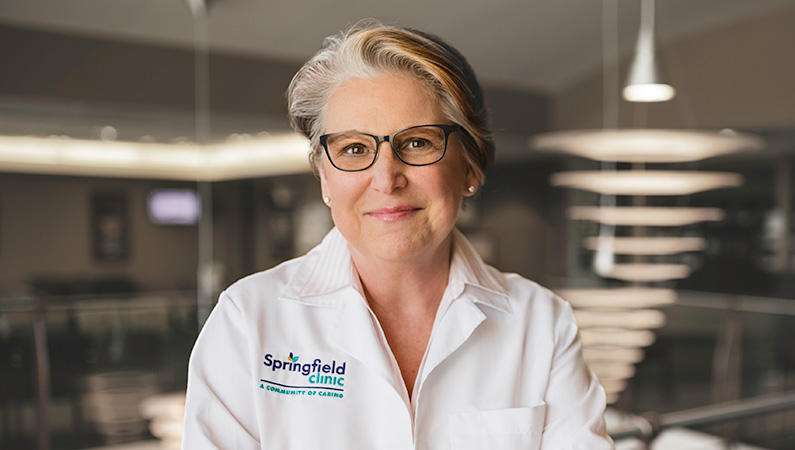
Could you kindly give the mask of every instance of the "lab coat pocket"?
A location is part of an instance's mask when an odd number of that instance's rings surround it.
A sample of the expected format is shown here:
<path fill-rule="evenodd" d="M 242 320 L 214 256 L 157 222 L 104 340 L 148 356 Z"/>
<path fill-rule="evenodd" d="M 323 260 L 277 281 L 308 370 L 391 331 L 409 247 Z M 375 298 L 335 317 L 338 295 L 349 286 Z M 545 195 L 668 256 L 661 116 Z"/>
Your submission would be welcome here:
<path fill-rule="evenodd" d="M 451 449 L 458 450 L 483 450 L 487 449 L 516 450 L 538 450 L 540 446 L 542 433 L 544 425 L 546 405 L 542 403 L 531 407 L 459 412 L 451 415 L 449 424 Z"/>

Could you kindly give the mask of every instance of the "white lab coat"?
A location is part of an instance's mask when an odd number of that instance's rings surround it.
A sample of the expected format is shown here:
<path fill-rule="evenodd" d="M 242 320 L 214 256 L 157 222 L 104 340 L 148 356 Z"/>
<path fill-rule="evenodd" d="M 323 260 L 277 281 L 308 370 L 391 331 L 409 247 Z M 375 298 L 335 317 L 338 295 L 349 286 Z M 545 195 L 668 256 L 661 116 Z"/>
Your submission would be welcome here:
<path fill-rule="evenodd" d="M 365 300 L 343 236 L 334 228 L 319 245 L 306 255 L 241 280 L 224 291 L 199 336 L 190 359 L 183 446 L 187 450 L 218 449 L 405 449 L 442 450 L 581 449 L 596 450 L 613 448 L 604 426 L 605 393 L 582 359 L 580 338 L 569 305 L 546 289 L 515 274 L 504 274 L 484 264 L 461 233 L 455 230 L 450 274 L 410 398 L 378 321 Z"/>

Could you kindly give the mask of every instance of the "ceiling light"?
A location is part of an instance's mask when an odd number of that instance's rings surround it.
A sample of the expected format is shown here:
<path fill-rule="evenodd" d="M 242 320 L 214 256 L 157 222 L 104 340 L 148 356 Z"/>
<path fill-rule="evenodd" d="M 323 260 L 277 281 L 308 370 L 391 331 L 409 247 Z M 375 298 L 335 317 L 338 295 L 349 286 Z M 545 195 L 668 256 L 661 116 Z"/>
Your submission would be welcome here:
<path fill-rule="evenodd" d="M 588 220 L 602 223 L 608 225 L 637 226 L 682 226 L 704 221 L 718 221 L 723 219 L 725 214 L 720 208 L 670 207 L 608 207 L 586 206 L 575 206 L 568 209 L 568 217 L 575 220 Z"/>
<path fill-rule="evenodd" d="M 253 178 L 265 175 L 307 172 L 310 169 L 307 158 L 309 147 L 308 141 L 300 135 L 293 133 L 278 134 L 265 135 L 254 138 L 242 138 L 232 139 L 223 143 L 214 144 L 208 160 L 208 167 L 212 168 L 212 175 L 217 178 L 224 179 Z"/>
<path fill-rule="evenodd" d="M 668 255 L 702 250 L 706 247 L 706 243 L 704 239 L 700 237 L 612 237 L 607 239 L 598 237 L 586 237 L 583 243 L 584 247 L 590 250 L 597 250 L 601 245 L 611 247 L 613 254 L 632 255 Z"/>
<path fill-rule="evenodd" d="M 625 100 L 635 102 L 659 102 L 671 100 L 675 95 L 676 91 L 672 86 L 662 83 L 643 83 L 638 80 L 646 74 L 641 74 L 630 79 L 631 84 L 624 87 L 622 93 Z"/>
<path fill-rule="evenodd" d="M 45 138 L 0 136 L 0 171 L 17 172 L 64 175 L 166 179 L 200 181 L 214 181 L 305 172 L 310 170 L 307 158 L 309 147 L 307 140 L 293 133 L 258 136 L 244 140 L 234 140 L 203 146 L 186 142 L 167 144 L 163 143 L 87 140 L 58 137 Z"/>
<path fill-rule="evenodd" d="M 721 188 L 742 186 L 744 178 L 739 174 L 720 172 L 674 171 L 650 170 L 631 170 L 629 171 L 572 171 L 553 174 L 550 178 L 550 182 L 553 186 L 557 186 L 581 189 L 611 195 L 687 195 L 706 190 Z"/>
<path fill-rule="evenodd" d="M 634 57 L 630 67 L 628 78 L 622 95 L 627 101 L 638 102 L 658 102 L 670 100 L 675 96 L 676 90 L 665 81 L 664 69 L 656 56 L 655 39 L 655 15 L 654 0 L 642 0 L 641 7 L 641 19 Z"/>
<path fill-rule="evenodd" d="M 650 129 L 612 129 L 600 130 L 575 130 L 546 133 L 535 136 L 530 140 L 530 146 L 543 151 L 558 151 L 599 161 L 642 162 L 658 163 L 667 162 L 684 162 L 695 161 L 720 155 L 747 150 L 758 150 L 764 147 L 764 141 L 757 137 L 745 134 L 705 131 Z"/>

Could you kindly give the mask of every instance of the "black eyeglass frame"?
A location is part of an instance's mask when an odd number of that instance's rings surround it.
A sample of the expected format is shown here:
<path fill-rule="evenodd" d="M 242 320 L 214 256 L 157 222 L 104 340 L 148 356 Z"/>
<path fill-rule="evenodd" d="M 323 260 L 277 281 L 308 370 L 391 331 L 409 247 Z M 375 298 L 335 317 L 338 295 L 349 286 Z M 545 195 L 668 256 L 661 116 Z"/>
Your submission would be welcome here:
<path fill-rule="evenodd" d="M 346 172 L 357 172 L 366 170 L 372 166 L 377 159 L 380 146 L 382 142 L 388 142 L 395 156 L 403 163 L 410 166 L 425 166 L 435 164 L 442 160 L 446 153 L 449 135 L 453 132 L 462 129 L 458 124 L 428 124 L 414 126 L 399 130 L 389 135 L 383 136 L 379 136 L 367 133 L 356 131 L 347 131 L 325 134 L 319 137 L 320 144 L 322 145 L 329 161 L 335 169 Z M 417 128 L 423 128 L 426 127 L 435 127 L 443 130 L 445 139 L 443 151 L 439 158 L 432 162 L 419 164 L 410 163 L 403 160 L 393 144 L 394 136 L 409 130 Z M 370 137 L 374 139 L 376 143 L 375 152 L 372 161 L 366 167 L 359 169 L 342 169 L 336 165 L 330 155 L 327 144 L 328 138 L 337 135 L 345 134 L 347 133 L 356 133 Z"/>

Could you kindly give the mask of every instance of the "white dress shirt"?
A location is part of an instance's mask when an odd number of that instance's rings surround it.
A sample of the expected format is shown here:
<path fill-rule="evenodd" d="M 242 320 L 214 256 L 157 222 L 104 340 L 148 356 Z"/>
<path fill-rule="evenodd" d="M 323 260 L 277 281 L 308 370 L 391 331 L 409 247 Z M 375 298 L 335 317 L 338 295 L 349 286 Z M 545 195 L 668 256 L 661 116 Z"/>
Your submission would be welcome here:
<path fill-rule="evenodd" d="M 517 275 L 502 273 L 484 264 L 461 233 L 455 230 L 449 280 L 441 301 L 410 398 L 398 366 L 376 318 L 367 303 L 344 237 L 335 228 L 309 254 L 240 280 L 224 291 L 198 338 L 190 358 L 183 444 L 184 450 L 219 449 L 407 449 L 440 450 L 583 449 L 596 450 L 613 448 L 604 426 L 605 394 L 583 361 L 577 327 L 569 305 L 549 291 Z"/>

